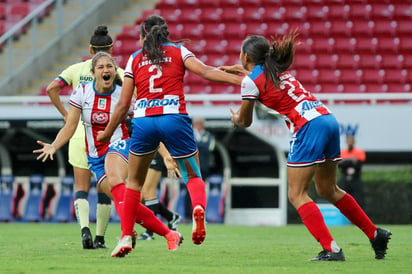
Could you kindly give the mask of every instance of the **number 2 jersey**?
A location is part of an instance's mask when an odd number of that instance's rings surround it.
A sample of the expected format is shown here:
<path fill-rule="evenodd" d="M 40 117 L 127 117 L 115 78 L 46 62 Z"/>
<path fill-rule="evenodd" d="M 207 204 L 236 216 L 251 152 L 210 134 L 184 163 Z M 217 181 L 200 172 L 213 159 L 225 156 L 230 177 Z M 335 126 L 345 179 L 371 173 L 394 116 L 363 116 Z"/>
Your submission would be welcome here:
<path fill-rule="evenodd" d="M 105 155 L 109 147 L 109 143 L 101 143 L 96 140 L 98 130 L 99 131 L 103 131 L 107 125 L 113 112 L 115 107 L 118 102 L 121 95 L 121 86 L 116 84 L 111 92 L 107 93 L 108 94 L 100 93 L 95 90 L 95 81 L 79 85 L 78 88 L 73 91 L 69 103 L 75 107 L 81 109 L 82 113 L 82 119 L 84 124 L 86 139 L 86 152 L 90 157 L 97 158 Z M 115 130 L 111 138 L 110 143 L 129 138 L 128 129 L 124 121 Z"/>
<path fill-rule="evenodd" d="M 319 116 L 324 115 L 331 114 L 330 110 L 319 100 L 304 88 L 292 75 L 287 72 L 282 73 L 279 77 L 280 83 L 279 87 L 275 87 L 273 83 L 269 80 L 267 81 L 265 90 L 265 78 L 263 65 L 256 65 L 250 74 L 243 79 L 241 89 L 242 100 L 257 100 L 267 108 L 285 116 L 287 125 L 291 132 L 295 133 L 305 124 L 309 121 Z"/>
<path fill-rule="evenodd" d="M 134 118 L 148 116 L 168 114 L 187 114 L 183 82 L 185 71 L 184 60 L 195 55 L 183 46 L 171 43 L 164 43 L 162 47 L 164 51 L 164 55 L 161 64 L 157 65 L 152 63 L 146 55 L 144 55 L 142 49 L 132 54 L 129 59 L 125 71 L 125 77 L 129 77 L 133 79 L 136 87 L 136 101 L 134 107 Z"/>

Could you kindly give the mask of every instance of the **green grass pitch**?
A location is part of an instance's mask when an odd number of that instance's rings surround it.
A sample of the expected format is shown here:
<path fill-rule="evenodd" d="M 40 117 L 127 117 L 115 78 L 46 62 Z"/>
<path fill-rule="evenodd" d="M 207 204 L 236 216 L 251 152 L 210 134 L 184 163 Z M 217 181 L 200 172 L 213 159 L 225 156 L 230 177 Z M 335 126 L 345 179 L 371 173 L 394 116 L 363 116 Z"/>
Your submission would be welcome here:
<path fill-rule="evenodd" d="M 106 243 L 109 249 L 89 250 L 82 250 L 79 226 L 75 223 L 63 224 L 37 223 L 0 223 L 0 273 L 169 273 L 306 273 L 412 273 L 412 225 L 382 225 L 393 232 L 387 256 L 384 260 L 376 260 L 368 240 L 358 228 L 353 226 L 330 227 L 330 231 L 339 245 L 343 248 L 347 262 L 309 262 L 321 249 L 303 225 L 289 225 L 282 227 L 265 227 L 233 226 L 208 223 L 206 240 L 202 245 L 196 246 L 191 241 L 191 224 L 180 224 L 179 229 L 186 239 L 176 252 L 168 251 L 165 239 L 157 235 L 153 241 L 138 241 L 136 248 L 124 258 L 111 258 L 110 254 L 120 235 L 120 225 L 114 222 L 109 225 L 106 235 Z M 95 224 L 91 224 L 91 230 L 94 235 Z M 136 227 L 139 233 L 145 231 L 140 227 Z"/>

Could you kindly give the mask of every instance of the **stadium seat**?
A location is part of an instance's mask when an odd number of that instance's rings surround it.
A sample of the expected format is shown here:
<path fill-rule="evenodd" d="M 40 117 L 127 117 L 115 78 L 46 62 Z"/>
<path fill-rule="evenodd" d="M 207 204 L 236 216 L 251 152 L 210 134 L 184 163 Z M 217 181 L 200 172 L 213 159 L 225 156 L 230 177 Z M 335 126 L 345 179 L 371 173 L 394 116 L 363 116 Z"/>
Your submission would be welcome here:
<path fill-rule="evenodd" d="M 353 15 L 352 12 L 352 11 L 349 5 L 344 5 L 343 2 L 339 3 L 335 2 L 336 3 L 331 2 L 333 3 L 328 4 L 328 13 L 327 15 L 329 20 L 333 20 L 340 19 L 347 20 L 349 16 L 349 14 Z"/>
<path fill-rule="evenodd" d="M 316 55 L 314 54 L 308 54 L 304 53 L 302 54 L 296 54 L 294 60 L 293 66 L 295 69 L 308 68 L 315 68 L 316 60 Z"/>
<path fill-rule="evenodd" d="M 337 68 L 344 69 L 357 69 L 360 65 L 360 55 L 351 53 L 352 52 L 340 52 L 339 54 L 335 54 L 337 55 L 337 59 L 336 64 Z"/>
<path fill-rule="evenodd" d="M 406 1 L 397 1 L 396 5 L 394 5 L 394 7 L 393 16 L 398 19 L 409 19 L 409 21 L 412 17 L 412 8 L 411 3 L 406 3 Z"/>
<path fill-rule="evenodd" d="M 373 26 L 373 22 L 372 22 L 365 20 L 353 20 L 354 24 L 353 25 L 352 31 L 352 35 L 356 37 L 365 36 L 372 36 Z"/>
<path fill-rule="evenodd" d="M 329 9 L 327 6 L 315 4 L 310 4 L 309 6 L 308 4 L 306 16 L 308 21 L 310 22 L 314 20 L 325 20 L 327 17 L 329 10 Z"/>
<path fill-rule="evenodd" d="M 390 84 L 396 83 L 401 84 L 402 84 L 406 83 L 406 79 L 408 72 L 406 69 L 400 69 L 402 70 L 395 68 L 389 68 L 384 70 L 384 82 Z"/>
<path fill-rule="evenodd" d="M 384 75 L 385 71 L 381 69 L 380 70 L 374 69 L 363 69 L 362 72 L 362 82 L 365 83 L 383 83 L 384 81 Z"/>
<path fill-rule="evenodd" d="M 388 85 L 380 83 L 375 83 L 371 82 L 373 83 L 366 83 L 365 86 L 365 92 L 370 93 L 384 93 L 388 91 Z"/>
<path fill-rule="evenodd" d="M 389 3 L 373 3 L 371 6 L 370 17 L 372 20 L 377 19 L 390 19 L 394 16 L 395 6 Z"/>
<path fill-rule="evenodd" d="M 339 55 L 335 54 L 320 54 L 316 56 L 316 68 L 321 69 L 327 68 L 328 69 L 334 69 L 337 67 L 337 63 L 339 58 Z"/>
<path fill-rule="evenodd" d="M 43 192 L 44 176 L 40 174 L 32 174 L 29 179 L 29 189 L 28 198 L 24 215 L 23 216 L 22 221 L 27 222 L 39 222 L 42 220 L 41 213 L 42 200 L 43 196 Z"/>
<path fill-rule="evenodd" d="M 346 5 L 348 6 L 348 10 L 347 14 L 349 19 L 356 21 L 365 20 L 369 20 L 372 8 L 373 7 L 369 4 L 364 3 L 360 2 L 355 2 L 357 3 L 351 3 L 350 5 Z"/>
<path fill-rule="evenodd" d="M 321 69 L 323 70 L 319 70 L 318 79 L 320 84 L 321 82 L 322 86 L 324 83 L 334 83 L 334 84 L 338 83 L 339 72 L 338 70 L 326 69 Z"/>
<path fill-rule="evenodd" d="M 382 60 L 380 64 L 382 68 L 392 68 L 401 69 L 403 65 L 404 58 L 403 55 L 393 54 L 383 54 L 381 57 Z"/>
<path fill-rule="evenodd" d="M 355 39 L 354 37 L 353 39 L 355 48 L 354 50 L 358 53 L 375 53 L 377 48 L 378 43 L 378 39 L 374 37 L 368 37 L 361 35 Z"/>
<path fill-rule="evenodd" d="M 7 4 L 3 3 L 0 3 L 0 20 L 5 20 L 7 15 L 7 8 L 8 10 L 7 6 L 8 8 Z"/>
<path fill-rule="evenodd" d="M 221 7 L 207 6 L 202 8 L 202 12 L 200 18 L 201 22 L 205 23 L 209 22 L 213 22 L 218 23 L 221 21 L 223 10 Z"/>
<path fill-rule="evenodd" d="M 57 204 L 56 212 L 52 218 L 52 221 L 57 222 L 69 222 L 74 220 L 73 212 L 73 198 L 74 180 L 73 176 L 67 175 L 62 178 L 60 183 L 61 185 L 61 189 L 58 197 Z"/>
<path fill-rule="evenodd" d="M 0 178 L 0 222 L 9 222 L 13 220 L 12 211 L 12 205 L 13 201 L 14 189 L 15 179 L 13 175 L 2 175 Z"/>
<path fill-rule="evenodd" d="M 365 52 L 357 56 L 359 56 L 359 67 L 363 69 L 368 68 L 378 69 L 380 66 L 382 57 L 373 53 L 369 53 Z"/>
<path fill-rule="evenodd" d="M 344 84 L 347 83 L 360 84 L 361 82 L 362 70 L 357 70 L 350 68 L 346 69 L 340 69 L 339 72 L 339 79 L 340 83 Z"/>
<path fill-rule="evenodd" d="M 352 21 L 342 20 L 333 20 L 331 23 L 330 32 L 333 33 L 334 36 L 342 36 L 340 35 L 349 36 L 347 37 L 351 36 L 353 26 L 353 22 Z"/>
<path fill-rule="evenodd" d="M 399 49 L 400 39 L 397 37 L 390 36 L 384 35 L 379 35 L 381 36 L 377 37 L 378 42 L 377 43 L 377 50 L 382 53 L 385 52 L 385 54 L 392 54 L 397 53 Z"/>
<path fill-rule="evenodd" d="M 181 13 L 178 17 L 178 18 L 177 22 L 186 24 L 186 23 L 190 24 L 191 23 L 199 23 L 202 17 L 203 10 L 195 6 L 189 6 L 187 7 L 182 7 L 181 9 Z"/>
<path fill-rule="evenodd" d="M 396 27 L 398 26 L 398 23 L 395 21 L 384 18 L 382 19 L 377 20 L 373 21 L 370 21 L 373 27 L 372 31 L 372 35 L 375 36 L 375 37 L 383 34 L 384 35 L 390 35 L 394 36 L 397 35 L 397 31 Z"/>

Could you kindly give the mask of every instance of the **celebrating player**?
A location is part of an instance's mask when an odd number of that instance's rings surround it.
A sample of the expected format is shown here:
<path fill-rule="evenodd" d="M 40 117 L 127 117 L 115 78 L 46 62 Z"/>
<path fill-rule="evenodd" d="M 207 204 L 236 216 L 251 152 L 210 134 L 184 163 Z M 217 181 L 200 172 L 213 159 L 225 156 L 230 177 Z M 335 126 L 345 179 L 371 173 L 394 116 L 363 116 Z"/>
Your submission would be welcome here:
<path fill-rule="evenodd" d="M 314 202 L 308 195 L 309 186 L 314 178 L 317 193 L 338 208 L 349 220 L 363 231 L 370 241 L 375 252 L 375 259 L 384 259 L 391 232 L 381 228 L 377 228 L 357 203 L 352 196 L 340 189 L 336 184 L 337 163 L 340 159 L 340 139 L 339 126 L 334 116 L 326 106 L 307 90 L 287 71 L 293 62 L 296 32 L 291 32 L 281 39 L 275 40 L 271 45 L 265 37 L 254 35 L 245 39 L 242 44 L 240 54 L 241 65 L 227 66 L 220 67 L 225 71 L 237 73 L 241 72 L 247 75 L 243 80 L 241 90 L 242 102 L 238 111 L 231 110 L 234 126 L 247 127 L 252 124 L 254 104 L 257 102 L 286 117 L 286 122 L 293 135 L 291 140 L 287 163 L 288 191 L 289 200 L 297 210 L 308 230 L 321 245 L 323 249 L 313 261 L 345 261 L 344 253 L 332 237 L 326 225 L 319 209 Z"/>

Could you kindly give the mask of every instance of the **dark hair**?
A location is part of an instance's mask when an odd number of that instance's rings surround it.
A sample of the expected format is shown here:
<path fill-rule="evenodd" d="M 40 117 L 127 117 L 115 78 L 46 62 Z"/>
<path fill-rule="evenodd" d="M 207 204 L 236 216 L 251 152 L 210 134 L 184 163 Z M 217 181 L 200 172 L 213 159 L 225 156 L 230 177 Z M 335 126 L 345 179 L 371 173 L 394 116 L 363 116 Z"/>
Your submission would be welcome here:
<path fill-rule="evenodd" d="M 97 63 L 98 60 L 102 57 L 107 57 L 110 59 L 114 66 L 116 71 L 115 80 L 114 78 L 114 83 L 119 85 L 121 86 L 123 82 L 118 73 L 117 72 L 117 66 L 116 62 L 112 56 L 109 53 L 102 51 L 94 55 L 92 59 L 91 72 L 95 73 L 95 67 Z"/>
<path fill-rule="evenodd" d="M 189 40 L 187 39 L 173 41 L 169 39 L 169 33 L 167 24 L 164 18 L 158 15 L 149 15 L 140 26 L 140 36 L 145 38 L 142 49 L 143 53 L 146 54 L 153 64 L 160 64 L 163 59 L 164 52 L 162 44 L 168 42 L 176 43 L 180 43 Z"/>
<path fill-rule="evenodd" d="M 270 45 L 268 40 L 264 36 L 256 35 L 250 36 L 243 41 L 242 46 L 242 52 L 247 55 L 255 64 L 260 64 L 264 66 L 265 79 L 273 82 L 276 87 L 280 84 L 279 77 L 280 74 L 289 69 L 293 62 L 294 57 L 295 39 L 298 35 L 298 34 L 295 30 L 280 38 L 276 37 L 272 37 L 273 43 Z"/>
<path fill-rule="evenodd" d="M 103 51 L 107 52 L 113 45 L 113 41 L 110 35 L 108 35 L 108 30 L 107 26 L 103 25 L 99 25 L 95 30 L 93 35 L 90 40 L 90 46 L 91 46 L 94 53 L 98 52 Z"/>

